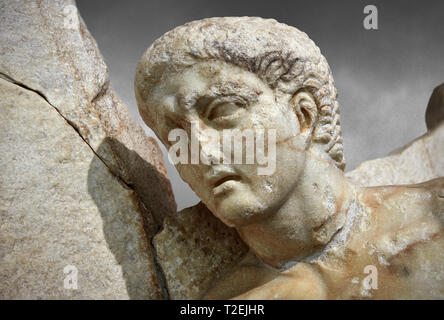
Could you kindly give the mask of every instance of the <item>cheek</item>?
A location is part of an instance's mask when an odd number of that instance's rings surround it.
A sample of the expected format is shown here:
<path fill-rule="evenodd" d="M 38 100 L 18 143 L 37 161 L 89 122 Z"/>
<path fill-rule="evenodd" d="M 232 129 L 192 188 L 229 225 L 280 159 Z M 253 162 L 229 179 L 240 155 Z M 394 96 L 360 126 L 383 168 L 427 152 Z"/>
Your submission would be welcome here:
<path fill-rule="evenodd" d="M 273 128 L 279 131 L 283 135 L 288 135 L 290 134 L 295 135 L 300 133 L 300 128 L 298 119 L 293 109 L 286 105 L 278 103 L 271 96 L 267 96 L 260 100 L 251 110 L 251 118 L 253 125 L 257 125 L 266 128 Z"/>
<path fill-rule="evenodd" d="M 300 127 L 298 119 L 295 113 L 290 110 L 286 112 L 281 110 L 275 117 L 274 122 L 276 124 L 278 136 L 278 141 L 287 141 L 299 135 L 300 133 Z"/>
<path fill-rule="evenodd" d="M 291 110 L 287 111 L 275 104 L 268 103 L 258 106 L 251 112 L 252 116 L 243 123 L 244 128 L 249 127 L 259 127 L 265 129 L 265 152 L 269 151 L 271 141 L 267 140 L 270 135 L 270 130 L 274 130 L 274 157 L 266 156 L 269 162 L 274 160 L 275 170 L 273 174 L 262 176 L 258 175 L 258 167 L 265 167 L 268 165 L 261 165 L 257 164 L 252 166 L 244 165 L 239 167 L 250 179 L 255 193 L 266 193 L 271 190 L 273 193 L 282 191 L 283 192 L 294 183 L 303 168 L 305 156 L 304 145 L 304 140 L 299 131 L 300 127 L 297 117 Z"/>
<path fill-rule="evenodd" d="M 255 172 L 251 172 L 252 180 L 255 180 L 254 185 L 255 193 L 261 198 L 270 198 L 266 201 L 279 201 L 281 198 L 286 196 L 294 187 L 304 169 L 305 165 L 306 152 L 302 149 L 303 139 L 300 135 L 284 134 L 288 128 L 284 128 L 279 131 L 276 143 L 275 156 L 275 172 L 268 176 L 254 176 Z"/>
<path fill-rule="evenodd" d="M 286 148 L 277 148 L 276 153 L 276 165 L 274 173 L 268 176 L 256 176 L 256 189 L 265 194 L 272 193 L 272 196 L 282 197 L 289 192 L 297 181 L 304 167 L 304 153 L 295 152 Z"/>

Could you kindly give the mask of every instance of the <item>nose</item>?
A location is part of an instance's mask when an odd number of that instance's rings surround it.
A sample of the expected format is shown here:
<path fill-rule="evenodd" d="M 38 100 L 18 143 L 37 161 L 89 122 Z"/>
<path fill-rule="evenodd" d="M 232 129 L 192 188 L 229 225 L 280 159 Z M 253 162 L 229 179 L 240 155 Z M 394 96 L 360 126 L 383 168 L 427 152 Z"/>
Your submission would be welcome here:
<path fill-rule="evenodd" d="M 197 130 L 197 140 L 200 147 L 200 161 L 204 164 L 209 165 L 218 164 L 221 162 L 223 154 L 221 150 L 221 140 L 219 132 L 216 130 L 208 127 L 206 128 Z"/>

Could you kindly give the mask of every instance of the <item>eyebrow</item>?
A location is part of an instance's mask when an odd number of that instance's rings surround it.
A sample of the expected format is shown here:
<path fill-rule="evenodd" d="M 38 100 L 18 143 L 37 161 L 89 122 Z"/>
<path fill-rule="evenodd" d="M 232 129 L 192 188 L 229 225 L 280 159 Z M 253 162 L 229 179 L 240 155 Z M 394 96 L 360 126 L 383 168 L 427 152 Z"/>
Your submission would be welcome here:
<path fill-rule="evenodd" d="M 198 94 L 195 92 L 185 97 L 183 94 L 177 94 L 176 98 L 179 106 L 189 110 L 195 107 L 203 99 L 213 99 L 223 97 L 237 96 L 244 100 L 248 103 L 252 103 L 257 102 L 258 98 L 262 93 L 260 90 L 252 88 L 244 83 L 230 81 L 230 82 L 217 83 L 211 86 L 206 92 Z"/>

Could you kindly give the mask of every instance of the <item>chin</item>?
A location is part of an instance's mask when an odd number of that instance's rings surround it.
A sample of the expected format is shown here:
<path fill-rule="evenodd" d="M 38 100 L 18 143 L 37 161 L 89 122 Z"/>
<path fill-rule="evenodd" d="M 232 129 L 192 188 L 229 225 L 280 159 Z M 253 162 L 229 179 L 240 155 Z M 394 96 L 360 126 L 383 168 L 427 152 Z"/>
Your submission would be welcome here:
<path fill-rule="evenodd" d="M 267 218 L 267 211 L 268 206 L 266 206 L 253 195 L 243 192 L 233 192 L 220 199 L 215 199 L 213 214 L 230 227 L 239 227 L 254 223 Z"/>

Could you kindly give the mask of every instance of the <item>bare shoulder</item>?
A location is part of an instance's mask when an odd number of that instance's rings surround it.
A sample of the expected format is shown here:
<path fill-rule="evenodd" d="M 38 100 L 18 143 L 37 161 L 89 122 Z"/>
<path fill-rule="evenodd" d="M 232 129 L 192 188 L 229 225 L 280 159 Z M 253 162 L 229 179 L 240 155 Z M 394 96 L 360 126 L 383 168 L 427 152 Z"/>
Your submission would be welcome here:
<path fill-rule="evenodd" d="M 412 185 L 390 186 L 374 187 L 365 189 L 359 198 L 367 209 L 367 214 L 365 218 L 366 231 L 356 236 L 360 243 L 364 242 L 371 243 L 378 252 L 382 253 L 386 259 L 398 255 L 417 244 L 425 245 L 437 241 L 442 235 L 444 224 L 444 178 L 439 178 L 422 183 Z"/>
<path fill-rule="evenodd" d="M 332 262 L 328 261 L 322 265 L 325 278 L 335 280 L 327 282 L 331 296 L 349 298 L 402 299 L 413 299 L 419 297 L 436 298 L 442 296 L 444 273 L 442 266 L 444 262 L 444 235 L 443 231 L 444 221 L 444 178 L 439 178 L 422 183 L 411 185 L 389 186 L 372 187 L 363 189 L 358 198 L 363 208 L 362 213 L 351 231 L 344 255 Z M 378 290 L 370 291 L 362 290 L 361 282 L 353 283 L 348 278 L 359 279 L 367 266 L 373 266 L 377 268 L 378 276 L 381 281 Z"/>
<path fill-rule="evenodd" d="M 420 216 L 434 216 L 443 222 L 444 214 L 444 177 L 417 184 L 393 186 L 382 186 L 365 188 L 362 193 L 360 199 L 364 205 L 371 209 L 377 216 L 390 214 L 390 220 L 396 220 L 397 217 L 404 219 L 413 218 L 417 218 Z"/>

